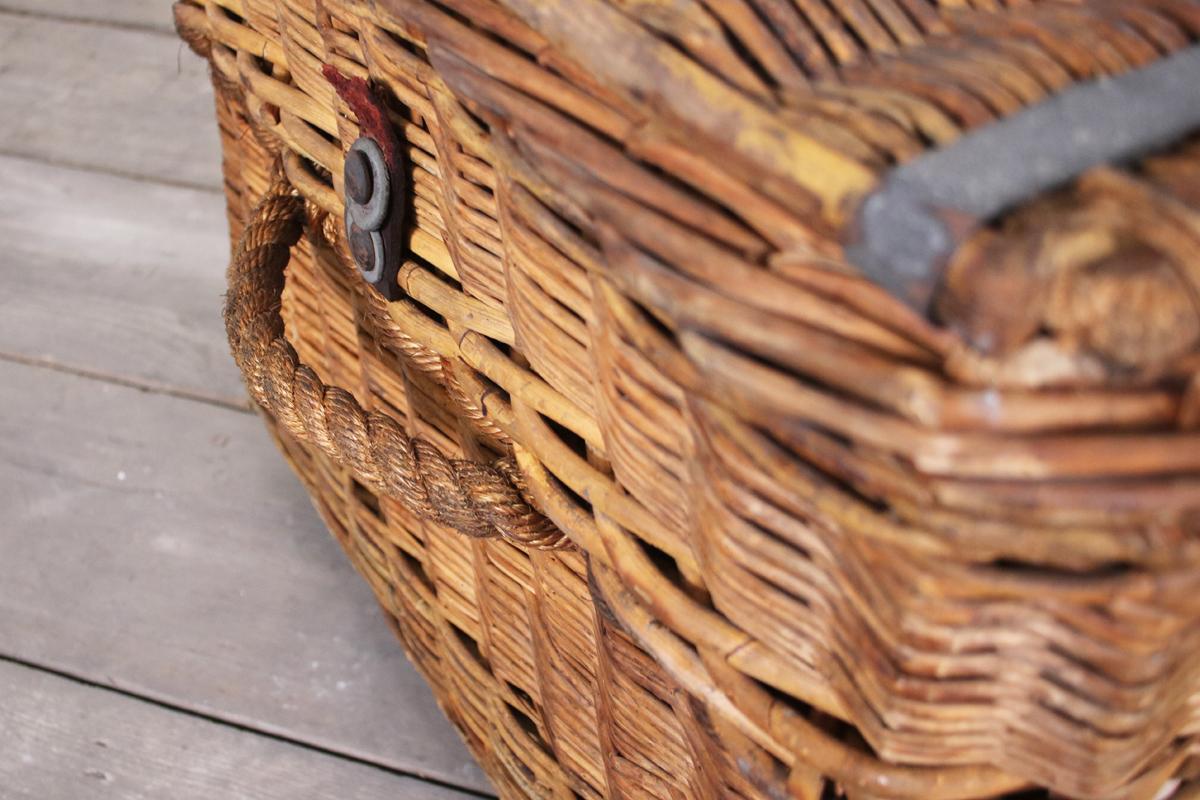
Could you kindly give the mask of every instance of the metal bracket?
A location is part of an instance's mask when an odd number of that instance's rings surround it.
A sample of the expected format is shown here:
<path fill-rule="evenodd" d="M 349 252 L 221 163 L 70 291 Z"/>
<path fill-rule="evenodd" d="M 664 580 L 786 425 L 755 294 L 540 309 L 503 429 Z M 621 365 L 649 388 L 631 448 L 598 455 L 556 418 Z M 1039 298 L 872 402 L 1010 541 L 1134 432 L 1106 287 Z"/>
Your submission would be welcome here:
<path fill-rule="evenodd" d="M 368 136 L 360 136 L 346 154 L 343 171 L 345 216 L 344 221 L 349 248 L 362 277 L 389 300 L 398 299 L 401 293 L 396 280 L 403 259 L 404 250 L 402 232 L 405 211 L 403 192 L 397 191 L 402 185 L 403 175 L 393 175 L 398 168 L 389 168 L 381 143 Z"/>

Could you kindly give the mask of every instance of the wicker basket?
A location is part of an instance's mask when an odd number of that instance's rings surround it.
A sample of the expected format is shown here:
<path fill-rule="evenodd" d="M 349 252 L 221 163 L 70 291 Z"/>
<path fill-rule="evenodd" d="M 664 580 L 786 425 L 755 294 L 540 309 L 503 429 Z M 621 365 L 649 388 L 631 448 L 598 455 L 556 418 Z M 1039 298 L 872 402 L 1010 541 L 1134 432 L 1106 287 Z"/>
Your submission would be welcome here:
<path fill-rule="evenodd" d="M 1200 167 L 1197 112 L 1199 0 L 315 0 L 184 0 L 175 6 L 180 34 L 213 65 L 234 251 L 227 321 L 234 354 L 288 457 L 467 742 L 505 797 L 975 798 L 1056 794 L 1089 798 L 1194 797 L 1200 737 Z M 376 144 L 396 202 L 379 237 L 368 239 L 348 201 L 361 188 L 345 159 L 363 138 Z M 362 280 L 386 260 L 385 279 Z"/>

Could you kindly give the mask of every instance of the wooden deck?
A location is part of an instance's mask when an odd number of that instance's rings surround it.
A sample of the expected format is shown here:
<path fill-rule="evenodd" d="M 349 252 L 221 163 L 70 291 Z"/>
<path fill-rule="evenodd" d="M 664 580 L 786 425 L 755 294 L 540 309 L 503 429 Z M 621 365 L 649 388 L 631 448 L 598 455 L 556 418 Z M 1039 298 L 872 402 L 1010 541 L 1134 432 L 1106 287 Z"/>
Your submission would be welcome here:
<path fill-rule="evenodd" d="M 0 526 L 0 798 L 232 798 L 352 800 L 491 796 L 491 789 L 393 639 L 364 583 L 354 574 L 248 406 L 226 347 L 219 315 L 228 247 L 211 99 L 204 66 L 173 37 L 168 0 L 0 0 Z"/>

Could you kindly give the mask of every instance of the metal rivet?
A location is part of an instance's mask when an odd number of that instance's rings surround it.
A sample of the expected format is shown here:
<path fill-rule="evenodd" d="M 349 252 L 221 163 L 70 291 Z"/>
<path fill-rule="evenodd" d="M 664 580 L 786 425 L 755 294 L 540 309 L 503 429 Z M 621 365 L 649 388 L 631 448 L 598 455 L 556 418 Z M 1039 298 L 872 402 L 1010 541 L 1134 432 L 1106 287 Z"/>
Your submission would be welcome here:
<path fill-rule="evenodd" d="M 383 236 L 379 231 L 365 231 L 353 221 L 349 208 L 347 209 L 344 220 L 347 233 L 347 241 L 353 258 L 364 280 L 373 284 L 382 279 L 386 263 Z"/>
<path fill-rule="evenodd" d="M 373 183 L 370 164 L 366 155 L 359 150 L 352 150 L 347 153 L 344 166 L 344 184 L 346 196 L 352 201 L 359 204 L 365 204 L 369 202 L 373 189 Z"/>
<path fill-rule="evenodd" d="M 349 244 L 352 255 L 356 263 L 363 272 L 371 272 L 375 266 L 375 255 L 369 232 L 363 230 L 353 225 L 349 239 Z"/>

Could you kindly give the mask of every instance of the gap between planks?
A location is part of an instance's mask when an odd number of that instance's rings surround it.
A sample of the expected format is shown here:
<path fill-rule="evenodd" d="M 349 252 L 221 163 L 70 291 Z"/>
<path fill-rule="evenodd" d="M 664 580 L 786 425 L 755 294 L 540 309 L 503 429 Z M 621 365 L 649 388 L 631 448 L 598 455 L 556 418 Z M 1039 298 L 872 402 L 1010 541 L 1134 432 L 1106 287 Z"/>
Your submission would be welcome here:
<path fill-rule="evenodd" d="M 147 393 L 163 395 L 198 402 L 248 414 L 254 411 L 250 399 L 240 402 L 214 395 L 209 395 L 177 387 L 105 373 L 65 364 L 46 358 L 31 357 L 0 351 L 0 360 L 25 366 L 48 370 L 91 380 L 137 390 Z"/>
<path fill-rule="evenodd" d="M 164 785 L 170 785 L 172 798 L 189 800 L 219 796 L 253 797 L 257 800 L 290 800 L 296 796 L 373 800 L 382 796 L 409 800 L 471 800 L 482 796 L 314 749 L 306 745 L 239 728 L 21 662 L 0 658 L 0 693 L 9 698 L 0 708 L 0 737 L 6 744 L 0 755 L 0 778 L 5 796 L 38 800 L 46 797 L 111 796 L 139 800 L 161 797 Z"/>
<path fill-rule="evenodd" d="M 221 312 L 230 247 L 223 196 L 216 194 L 129 180 L 106 174 L 56 167 L 36 160 L 0 157 L 0 250 L 10 267 L 0 270 L 0 352 L 30 363 L 53 364 L 67 370 L 185 396 L 216 399 L 234 407 L 245 403 L 245 388 L 230 357 Z"/>

